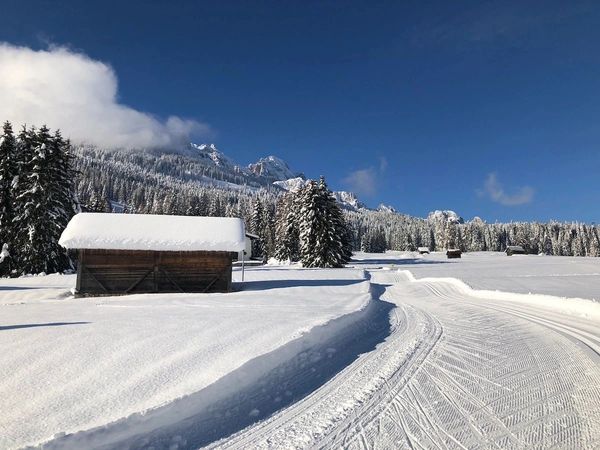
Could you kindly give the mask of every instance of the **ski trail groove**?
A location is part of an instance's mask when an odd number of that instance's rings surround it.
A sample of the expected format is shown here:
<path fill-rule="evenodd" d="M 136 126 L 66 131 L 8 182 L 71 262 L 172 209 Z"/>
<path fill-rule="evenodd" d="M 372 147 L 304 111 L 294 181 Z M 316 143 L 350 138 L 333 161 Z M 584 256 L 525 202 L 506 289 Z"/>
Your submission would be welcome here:
<path fill-rule="evenodd" d="M 213 444 L 220 448 L 251 448 L 440 449 L 594 449 L 600 447 L 600 365 L 597 357 L 600 346 L 600 328 L 580 318 L 570 320 L 534 306 L 469 296 L 451 283 L 440 280 L 415 281 L 402 274 L 385 271 L 371 271 L 372 281 L 386 289 L 381 298 L 398 306 L 391 314 L 393 333 L 374 350 L 361 357 L 309 397 L 229 439 Z M 361 382 L 366 372 L 379 381 L 364 399 Z M 357 398 L 351 401 L 353 389 Z"/>

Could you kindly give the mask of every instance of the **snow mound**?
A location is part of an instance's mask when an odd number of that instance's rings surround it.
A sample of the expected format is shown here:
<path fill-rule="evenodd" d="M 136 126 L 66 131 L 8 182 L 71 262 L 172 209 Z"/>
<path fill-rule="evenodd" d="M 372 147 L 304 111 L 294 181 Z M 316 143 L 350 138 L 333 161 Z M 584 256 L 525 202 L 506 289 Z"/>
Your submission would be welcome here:
<path fill-rule="evenodd" d="M 571 316 L 580 317 L 600 322 L 600 307 L 597 302 L 588 299 L 573 297 L 569 298 L 543 294 L 528 293 L 528 294 L 509 292 L 496 290 L 474 289 L 462 280 L 452 277 L 430 277 L 416 278 L 410 270 L 402 269 L 398 269 L 398 273 L 405 277 L 409 281 L 415 283 L 445 283 L 453 287 L 464 296 L 481 299 L 496 300 L 503 302 L 517 302 L 533 304 L 539 307 L 545 307 L 553 310 L 565 315 Z"/>

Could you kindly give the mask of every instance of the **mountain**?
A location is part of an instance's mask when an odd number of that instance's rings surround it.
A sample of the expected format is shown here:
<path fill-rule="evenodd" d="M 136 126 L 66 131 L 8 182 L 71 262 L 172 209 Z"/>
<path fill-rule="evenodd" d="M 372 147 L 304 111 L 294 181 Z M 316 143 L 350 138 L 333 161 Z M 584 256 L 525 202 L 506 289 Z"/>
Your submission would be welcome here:
<path fill-rule="evenodd" d="M 341 191 L 335 191 L 333 193 L 336 199 L 341 206 L 346 209 L 356 211 L 362 209 L 367 209 L 365 205 L 359 201 L 355 194 L 351 192 Z"/>
<path fill-rule="evenodd" d="M 384 212 L 393 213 L 397 213 L 397 210 L 393 207 L 382 203 L 377 207 L 377 211 Z"/>
<path fill-rule="evenodd" d="M 287 191 L 297 191 L 306 185 L 306 183 L 309 181 L 302 177 L 294 177 L 296 178 L 285 179 L 287 180 L 277 181 L 273 182 L 273 185 L 277 186 Z"/>
<path fill-rule="evenodd" d="M 428 214 L 427 220 L 430 222 L 446 222 L 457 223 L 464 224 L 464 219 L 455 212 L 451 210 L 436 210 Z"/>
<path fill-rule="evenodd" d="M 286 162 L 279 158 L 271 155 L 265 158 L 262 158 L 255 163 L 248 165 L 249 171 L 256 175 L 273 182 L 286 180 L 294 178 L 304 178 L 303 174 L 291 170 Z"/>
<path fill-rule="evenodd" d="M 281 190 L 298 190 L 308 182 L 302 173 L 292 170 L 284 160 L 273 155 L 262 158 L 246 166 L 238 163 L 221 151 L 213 144 L 199 144 L 191 143 L 181 149 L 135 149 L 105 150 L 89 146 L 80 146 L 75 149 L 78 170 L 86 173 L 88 178 L 97 179 L 106 175 L 113 178 L 118 190 L 127 191 L 128 189 L 118 189 L 119 185 L 130 179 L 136 179 L 138 184 L 168 185 L 185 183 L 192 186 L 221 189 L 227 191 L 241 191 L 256 192 L 261 189 L 271 191 L 276 195 Z M 333 194 L 344 209 L 351 211 L 366 209 L 365 205 L 351 192 L 340 191 Z M 103 188 L 109 200 L 128 204 L 128 192 L 116 192 L 112 189 Z"/>
<path fill-rule="evenodd" d="M 355 194 L 351 192 L 341 191 L 335 191 L 332 193 L 342 208 L 352 211 L 357 211 L 363 209 L 367 209 L 363 203 L 359 201 Z M 288 191 L 296 191 L 305 186 L 308 181 L 302 177 L 296 177 L 285 180 L 272 182 L 274 185 Z"/>
<path fill-rule="evenodd" d="M 249 172 L 244 168 L 225 155 L 225 154 L 219 151 L 214 144 L 199 144 L 190 143 L 190 148 L 192 151 L 188 153 L 191 158 L 197 158 L 203 161 L 209 165 L 213 165 L 223 170 L 229 171 L 236 174 L 248 174 Z"/>
<path fill-rule="evenodd" d="M 151 178 L 167 176 L 185 182 L 196 182 L 202 185 L 233 189 L 246 188 L 254 189 L 259 188 L 273 188 L 272 183 L 303 175 L 292 170 L 284 160 L 274 156 L 269 156 L 246 166 L 238 163 L 221 151 L 213 144 L 200 144 L 190 143 L 182 148 L 172 149 L 115 149 L 109 150 L 87 145 L 81 145 L 75 148 L 75 153 L 79 160 L 93 164 L 101 170 L 133 172 Z"/>

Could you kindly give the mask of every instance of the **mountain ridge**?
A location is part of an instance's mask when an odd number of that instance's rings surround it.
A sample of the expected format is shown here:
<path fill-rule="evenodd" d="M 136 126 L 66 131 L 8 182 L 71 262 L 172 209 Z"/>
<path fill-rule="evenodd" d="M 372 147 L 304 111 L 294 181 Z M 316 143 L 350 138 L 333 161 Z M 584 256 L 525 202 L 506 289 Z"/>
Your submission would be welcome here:
<path fill-rule="evenodd" d="M 214 143 L 190 143 L 181 149 L 103 149 L 98 147 L 81 145 L 76 148 L 76 152 L 82 157 L 89 157 L 101 161 L 108 166 L 135 164 L 139 172 L 156 173 L 198 183 L 202 185 L 234 190 L 243 189 L 270 189 L 295 190 L 301 188 L 307 181 L 304 173 L 293 170 L 282 158 L 272 155 L 259 158 L 256 162 L 243 165 L 238 163 L 217 148 Z M 333 193 L 340 205 L 345 209 L 355 211 L 368 208 L 351 192 L 337 191 Z"/>

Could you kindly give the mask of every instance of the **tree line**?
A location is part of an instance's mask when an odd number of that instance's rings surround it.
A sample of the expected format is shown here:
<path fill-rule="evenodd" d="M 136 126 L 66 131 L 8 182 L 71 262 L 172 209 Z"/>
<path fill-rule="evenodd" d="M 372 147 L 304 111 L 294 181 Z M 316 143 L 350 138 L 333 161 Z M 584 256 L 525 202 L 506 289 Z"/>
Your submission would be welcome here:
<path fill-rule="evenodd" d="M 464 251 L 504 251 L 509 245 L 521 245 L 528 253 L 564 256 L 600 256 L 600 227 L 578 222 L 569 223 L 553 221 L 547 223 L 533 222 L 487 223 L 477 217 L 470 221 L 464 222 L 443 212 L 431 213 L 427 219 L 423 219 L 382 211 L 370 211 L 368 212 L 347 212 L 347 219 L 355 234 L 354 247 L 367 251 L 383 251 L 388 250 L 413 251 L 422 246 L 434 251 L 440 251 L 455 247 Z"/>
<path fill-rule="evenodd" d="M 60 130 L 53 133 L 44 125 L 38 129 L 23 127 L 19 133 L 15 134 L 10 123 L 5 121 L 0 138 L 0 242 L 3 248 L 3 256 L 0 268 L 0 276 L 60 272 L 72 268 L 72 263 L 65 250 L 58 245 L 59 237 L 69 220 L 80 209 L 74 190 L 75 172 L 73 168 L 73 159 L 70 142 L 62 137 Z"/>

